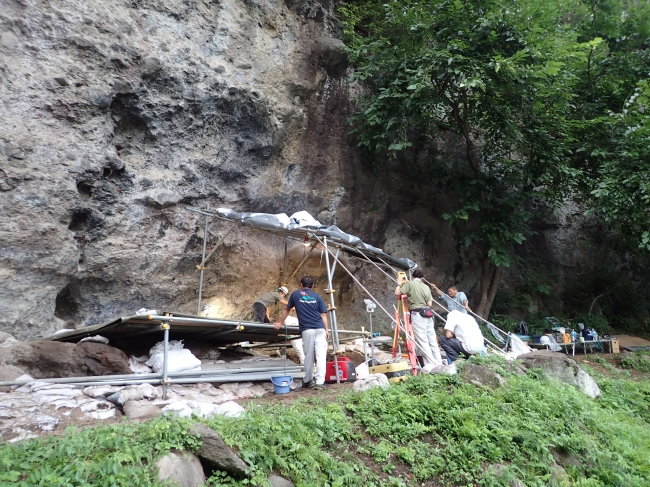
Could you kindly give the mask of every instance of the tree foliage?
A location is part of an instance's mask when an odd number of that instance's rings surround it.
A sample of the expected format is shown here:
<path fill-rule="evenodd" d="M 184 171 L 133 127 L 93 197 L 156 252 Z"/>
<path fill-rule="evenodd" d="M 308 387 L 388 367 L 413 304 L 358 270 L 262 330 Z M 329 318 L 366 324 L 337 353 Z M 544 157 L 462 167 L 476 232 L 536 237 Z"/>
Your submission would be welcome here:
<path fill-rule="evenodd" d="M 398 0 L 379 6 L 372 2 L 348 2 L 342 9 L 346 22 L 347 44 L 356 67 L 353 78 L 367 89 L 351 122 L 360 146 L 380 156 L 374 159 L 384 163 L 408 161 L 407 153 L 424 154 L 435 175 L 430 184 L 441 184 L 455 192 L 460 203 L 456 211 L 442 216 L 460 229 L 465 245 L 479 245 L 493 266 L 507 266 L 515 259 L 513 249 L 531 234 L 530 221 L 542 211 L 551 211 L 569 198 L 575 198 L 618 225 L 632 231 L 650 250 L 648 131 L 645 110 L 649 94 L 648 7 L 633 2 L 557 0 L 486 1 Z M 447 153 L 439 142 L 451 133 L 463 138 L 465 157 L 460 161 Z"/>

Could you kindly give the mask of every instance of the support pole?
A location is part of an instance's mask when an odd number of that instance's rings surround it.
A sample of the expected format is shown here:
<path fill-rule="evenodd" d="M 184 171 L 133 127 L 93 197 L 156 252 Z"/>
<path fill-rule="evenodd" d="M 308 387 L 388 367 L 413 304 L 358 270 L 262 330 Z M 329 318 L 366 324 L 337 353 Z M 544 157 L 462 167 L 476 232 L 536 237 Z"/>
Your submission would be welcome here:
<path fill-rule="evenodd" d="M 286 278 L 287 258 L 287 253 L 288 241 L 286 237 L 284 239 L 284 254 L 283 267 L 282 280 L 282 284 L 285 285 L 287 284 Z"/>
<path fill-rule="evenodd" d="M 164 342 L 163 365 L 163 373 L 162 384 L 163 394 L 162 399 L 166 401 L 167 388 L 169 379 L 168 378 L 168 363 L 169 341 L 169 331 L 170 327 L 169 323 L 164 323 L 160 326 L 164 331 Z"/>
<path fill-rule="evenodd" d="M 202 290 L 203 286 L 204 268 L 205 266 L 201 265 L 200 270 L 200 275 L 198 297 L 197 316 L 200 316 L 201 308 Z M 207 244 L 208 232 L 209 216 L 206 215 L 205 219 L 205 223 L 203 241 L 202 258 L 202 262 L 206 261 L 205 260 L 206 248 Z"/>
<path fill-rule="evenodd" d="M 303 259 L 294 270 L 287 280 L 287 283 L 293 278 L 298 271 L 304 264 L 309 256 L 310 253 L 314 250 L 315 246 L 313 244 Z"/>
<path fill-rule="evenodd" d="M 330 326 L 332 333 L 332 345 L 333 347 L 336 379 L 337 384 L 340 384 L 338 361 L 338 350 L 339 344 L 336 317 L 336 311 L 332 281 L 333 275 L 330 264 L 329 251 L 327 244 L 327 237 L 323 237 L 323 245 L 325 249 L 326 263 L 326 267 L 328 279 L 328 284 L 330 303 L 329 313 L 330 319 Z"/>
<path fill-rule="evenodd" d="M 220 246 L 222 245 L 226 238 L 232 231 L 239 222 L 235 222 L 221 238 L 212 250 L 208 254 L 208 255 L 203 258 L 201 263 L 196 267 L 200 270 L 204 269 L 205 264 L 211 257 Z"/>

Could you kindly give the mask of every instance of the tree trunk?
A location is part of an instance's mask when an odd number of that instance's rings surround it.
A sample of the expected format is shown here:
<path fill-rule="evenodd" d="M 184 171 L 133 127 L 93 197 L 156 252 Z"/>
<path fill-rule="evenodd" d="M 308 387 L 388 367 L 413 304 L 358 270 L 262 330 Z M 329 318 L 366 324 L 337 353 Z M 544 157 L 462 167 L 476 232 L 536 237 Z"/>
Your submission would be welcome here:
<path fill-rule="evenodd" d="M 486 255 L 483 260 L 482 264 L 480 286 L 479 302 L 477 307 L 473 311 L 483 318 L 487 319 L 493 302 L 495 298 L 501 280 L 502 266 L 494 266 Z"/>

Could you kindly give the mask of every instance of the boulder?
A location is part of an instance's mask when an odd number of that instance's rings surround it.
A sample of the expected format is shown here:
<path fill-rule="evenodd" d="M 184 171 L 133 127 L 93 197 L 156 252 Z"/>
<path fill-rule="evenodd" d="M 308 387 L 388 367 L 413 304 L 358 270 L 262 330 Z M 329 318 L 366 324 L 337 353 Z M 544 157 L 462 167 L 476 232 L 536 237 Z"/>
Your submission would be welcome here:
<path fill-rule="evenodd" d="M 0 366 L 13 366 L 36 378 L 78 377 L 82 376 L 103 375 L 128 374 L 132 373 L 128 365 L 128 358 L 124 353 L 117 349 L 108 345 L 90 342 L 75 344 L 44 340 L 38 340 L 27 342 L 18 342 L 6 348 L 0 348 Z"/>
<path fill-rule="evenodd" d="M 542 369 L 544 376 L 550 379 L 554 379 L 567 384 L 573 385 L 592 398 L 598 398 L 601 394 L 600 389 L 592 377 L 574 360 L 565 355 L 546 350 L 542 350 L 520 356 L 522 366 L 527 370 L 536 368 Z"/>
<path fill-rule="evenodd" d="M 506 383 L 506 379 L 495 371 L 486 366 L 469 363 L 465 363 L 460 374 L 462 379 L 466 382 L 482 387 L 487 387 L 492 389 L 497 388 Z"/>
<path fill-rule="evenodd" d="M 134 419 L 151 418 L 160 414 L 161 414 L 161 409 L 157 406 L 155 406 L 148 401 L 130 401 L 125 404 L 123 408 L 124 412 L 124 416 L 130 419 Z"/>
<path fill-rule="evenodd" d="M 275 474 L 273 474 L 268 477 L 268 481 L 270 485 L 270 487 L 295 487 L 293 482 L 285 478 Z"/>
<path fill-rule="evenodd" d="M 128 357 L 125 353 L 118 349 L 105 344 L 94 342 L 84 342 L 76 345 L 74 349 L 75 360 L 80 368 L 89 371 L 90 375 L 103 375 L 132 374 L 128 361 Z"/>
<path fill-rule="evenodd" d="M 169 452 L 155 463 L 158 470 L 158 480 L 162 482 L 168 481 L 173 485 L 180 487 L 201 487 L 206 485 L 206 479 L 199 459 L 194 455 L 188 452 L 183 452 L 179 453 Z"/>
<path fill-rule="evenodd" d="M 196 423 L 191 427 L 190 434 L 198 437 L 202 443 L 197 453 L 203 464 L 208 467 L 211 471 L 218 470 L 228 472 L 232 477 L 245 478 L 250 467 L 234 453 L 217 432 L 202 424 Z"/>
<path fill-rule="evenodd" d="M 325 64 L 327 72 L 330 76 L 337 77 L 344 74 L 349 64 L 349 57 L 344 44 L 341 40 L 328 37 L 320 37 L 315 39 L 314 49 L 314 53 L 318 55 Z"/>

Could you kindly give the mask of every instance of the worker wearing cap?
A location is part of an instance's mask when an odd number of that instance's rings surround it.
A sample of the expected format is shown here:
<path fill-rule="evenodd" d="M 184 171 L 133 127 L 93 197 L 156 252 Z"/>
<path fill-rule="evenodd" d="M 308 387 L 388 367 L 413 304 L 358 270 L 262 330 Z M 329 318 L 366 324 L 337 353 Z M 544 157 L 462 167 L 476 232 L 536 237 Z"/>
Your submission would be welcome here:
<path fill-rule="evenodd" d="M 254 322 L 271 323 L 269 312 L 270 307 L 279 302 L 286 306 L 287 304 L 288 288 L 284 286 L 280 286 L 276 291 L 265 293 L 258 297 L 253 304 Z"/>
<path fill-rule="evenodd" d="M 280 328 L 288 316 L 291 309 L 295 308 L 299 324 L 299 330 L 301 334 L 305 359 L 304 363 L 305 371 L 303 382 L 303 388 L 313 388 L 319 390 L 324 389 L 327 349 L 327 341 L 329 337 L 329 330 L 326 306 L 322 297 L 312 290 L 314 283 L 313 277 L 305 276 L 300 280 L 301 289 L 293 292 L 279 322 L 274 323 L 275 330 Z M 316 371 L 314 374 L 314 358 L 316 365 Z"/>
<path fill-rule="evenodd" d="M 422 354 L 425 367 L 434 367 L 442 364 L 442 360 L 440 351 L 435 332 L 433 319 L 424 317 L 421 315 L 420 311 L 425 308 L 429 308 L 432 304 L 432 296 L 431 291 L 427 285 L 422 281 L 424 274 L 420 269 L 416 269 L 413 273 L 413 280 L 402 283 L 397 286 L 395 290 L 395 295 L 400 296 L 406 294 L 410 313 L 410 317 L 414 338 L 417 345 Z"/>

